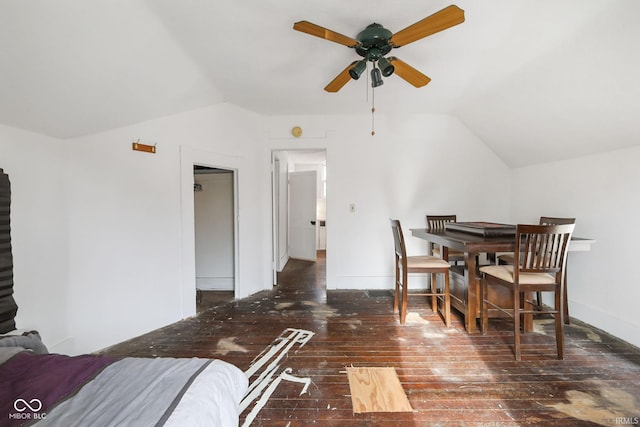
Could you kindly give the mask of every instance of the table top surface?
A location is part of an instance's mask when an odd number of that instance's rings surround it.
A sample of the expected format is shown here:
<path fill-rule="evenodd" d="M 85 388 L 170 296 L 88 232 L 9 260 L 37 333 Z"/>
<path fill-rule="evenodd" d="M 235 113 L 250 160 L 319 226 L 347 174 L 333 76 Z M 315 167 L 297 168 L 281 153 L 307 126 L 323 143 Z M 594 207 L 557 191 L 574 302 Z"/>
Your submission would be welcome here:
<path fill-rule="evenodd" d="M 466 242 L 477 242 L 486 241 L 490 242 L 505 241 L 514 241 L 514 235 L 512 234 L 487 236 L 480 234 L 448 229 L 430 230 L 426 228 L 410 228 L 411 234 L 417 237 L 428 237 L 444 239 L 448 239 L 453 241 Z"/>
<path fill-rule="evenodd" d="M 467 252 L 472 252 L 476 251 L 485 252 L 506 252 L 513 251 L 515 247 L 515 239 L 514 235 L 503 235 L 487 236 L 454 230 L 430 230 L 426 228 L 412 228 L 410 230 L 413 236 L 419 238 L 455 249 Z M 571 241 L 572 244 L 589 245 L 596 242 L 594 239 L 572 236 Z"/>
<path fill-rule="evenodd" d="M 516 231 L 516 225 L 487 222 L 450 222 L 445 224 L 445 230 L 454 231 L 470 232 L 476 234 L 482 234 L 486 236 L 495 235 L 507 235 L 514 236 Z"/>

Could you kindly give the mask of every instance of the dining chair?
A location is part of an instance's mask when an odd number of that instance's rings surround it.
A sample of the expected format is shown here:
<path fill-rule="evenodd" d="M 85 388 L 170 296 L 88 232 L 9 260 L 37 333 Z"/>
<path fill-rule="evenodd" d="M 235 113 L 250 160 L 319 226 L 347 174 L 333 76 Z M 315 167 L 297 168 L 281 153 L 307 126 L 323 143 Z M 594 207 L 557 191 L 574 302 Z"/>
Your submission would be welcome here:
<path fill-rule="evenodd" d="M 539 225 L 552 225 L 575 224 L 576 218 L 571 218 L 555 217 L 541 216 L 539 220 Z M 570 324 L 570 321 L 568 307 L 568 295 L 567 274 L 565 270 L 564 303 L 563 309 L 564 311 L 564 320 L 565 324 Z M 508 253 L 497 256 L 497 260 L 498 264 L 514 264 L 514 253 Z M 539 309 L 542 305 L 541 292 L 536 294 L 536 302 Z"/>
<path fill-rule="evenodd" d="M 449 271 L 450 263 L 435 256 L 407 256 L 406 247 L 401 225 L 399 220 L 390 219 L 393 234 L 395 251 L 395 288 L 393 308 L 394 313 L 399 312 L 401 324 L 405 324 L 408 304 L 408 273 L 424 273 L 431 274 L 430 287 L 427 292 L 412 292 L 410 296 L 431 296 L 432 310 L 440 315 L 448 328 L 451 324 L 450 291 Z M 443 274 L 443 288 L 437 289 L 437 274 Z"/>
<path fill-rule="evenodd" d="M 521 315 L 530 315 L 551 314 L 554 319 L 558 360 L 564 358 L 563 330 L 564 324 L 564 313 L 563 306 L 567 249 L 575 224 L 547 225 L 530 225 L 518 224 L 516 228 L 514 260 L 519 260 L 511 265 L 493 265 L 481 267 L 482 278 L 481 285 L 481 330 L 483 334 L 487 333 L 489 310 L 492 314 L 503 313 L 512 318 L 514 325 L 514 351 L 516 360 L 521 360 L 520 333 Z M 511 307 L 500 307 L 497 302 L 488 300 L 490 286 L 498 286 L 509 289 L 511 296 Z M 534 292 L 551 292 L 554 296 L 554 308 L 537 307 L 534 301 L 528 300 Z"/>
<path fill-rule="evenodd" d="M 457 222 L 457 215 L 426 215 L 427 227 L 429 231 L 436 230 L 444 230 L 447 223 Z M 464 253 L 460 251 L 448 249 L 447 254 L 447 259 L 455 265 L 457 265 L 458 261 L 464 261 Z M 430 243 L 431 251 L 434 256 L 442 258 L 443 254 L 440 246 L 434 243 Z"/>

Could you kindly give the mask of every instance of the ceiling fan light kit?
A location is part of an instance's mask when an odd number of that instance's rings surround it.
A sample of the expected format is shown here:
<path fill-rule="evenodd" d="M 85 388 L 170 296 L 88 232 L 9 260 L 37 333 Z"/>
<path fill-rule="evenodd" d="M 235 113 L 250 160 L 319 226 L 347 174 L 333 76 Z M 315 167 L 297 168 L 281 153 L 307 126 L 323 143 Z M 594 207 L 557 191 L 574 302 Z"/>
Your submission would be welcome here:
<path fill-rule="evenodd" d="M 380 68 L 381 72 L 384 77 L 388 77 L 392 75 L 394 73 L 395 69 L 395 68 L 387 58 L 383 57 L 379 59 L 377 63 L 379 68 Z"/>
<path fill-rule="evenodd" d="M 371 71 L 371 84 L 372 88 L 378 87 L 380 86 L 384 83 L 382 79 L 382 74 L 379 68 L 375 67 L 375 63 L 374 62 L 374 67 Z"/>
<path fill-rule="evenodd" d="M 353 79 L 357 81 L 366 69 L 366 60 L 362 60 L 355 62 L 349 69 L 349 76 Z"/>

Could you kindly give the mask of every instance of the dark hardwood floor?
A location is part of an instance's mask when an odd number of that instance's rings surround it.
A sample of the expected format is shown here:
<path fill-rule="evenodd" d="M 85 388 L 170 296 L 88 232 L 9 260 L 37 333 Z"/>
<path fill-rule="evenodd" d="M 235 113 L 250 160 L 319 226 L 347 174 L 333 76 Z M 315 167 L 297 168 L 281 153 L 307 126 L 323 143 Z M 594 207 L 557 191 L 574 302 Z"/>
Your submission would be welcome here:
<path fill-rule="evenodd" d="M 196 301 L 196 309 L 198 314 L 221 305 L 226 304 L 234 299 L 234 291 L 198 291 Z"/>
<path fill-rule="evenodd" d="M 448 330 L 420 296 L 410 299 L 408 322 L 402 327 L 393 312 L 391 291 L 325 291 L 325 265 L 322 256 L 317 263 L 291 260 L 278 279 L 279 285 L 272 290 L 239 301 L 217 302 L 196 316 L 106 349 L 100 353 L 124 356 L 155 357 L 195 357 L 218 358 L 234 364 L 243 370 L 287 328 L 305 329 L 316 333 L 306 345 L 291 352 L 282 361 L 282 368 L 291 368 L 291 375 L 312 379 L 307 394 L 300 395 L 302 384 L 282 381 L 251 425 L 258 426 L 582 426 L 638 424 L 640 415 L 640 350 L 605 333 L 575 320 L 566 328 L 566 359 L 556 360 L 552 323 L 543 319 L 536 322 L 535 332 L 523 336 L 523 361 L 515 362 L 512 351 L 510 325 L 499 320 L 491 320 L 488 335 L 467 334 L 459 317 L 454 314 L 452 327 Z M 354 414 L 345 367 L 395 367 L 414 412 Z M 241 423 L 254 406 L 250 405 L 241 416 Z"/>

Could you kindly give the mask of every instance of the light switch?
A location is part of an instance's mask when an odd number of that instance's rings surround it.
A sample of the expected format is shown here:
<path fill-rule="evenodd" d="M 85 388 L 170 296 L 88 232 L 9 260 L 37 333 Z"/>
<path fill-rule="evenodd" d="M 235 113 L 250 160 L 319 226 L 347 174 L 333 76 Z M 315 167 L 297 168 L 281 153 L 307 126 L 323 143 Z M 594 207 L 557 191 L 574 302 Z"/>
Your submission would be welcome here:
<path fill-rule="evenodd" d="M 350 213 L 355 213 L 356 208 L 354 203 L 350 204 L 349 207 Z"/>

